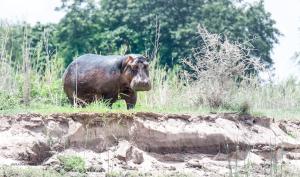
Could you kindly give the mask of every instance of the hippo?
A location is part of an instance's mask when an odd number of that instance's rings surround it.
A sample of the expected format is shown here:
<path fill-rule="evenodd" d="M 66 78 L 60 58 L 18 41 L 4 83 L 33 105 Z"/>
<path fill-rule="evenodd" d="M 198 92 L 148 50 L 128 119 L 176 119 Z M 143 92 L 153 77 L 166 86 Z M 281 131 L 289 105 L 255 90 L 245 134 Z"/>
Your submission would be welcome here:
<path fill-rule="evenodd" d="M 125 100 L 128 109 L 134 108 L 137 100 L 137 91 L 149 91 L 151 88 L 151 83 L 149 77 L 149 66 L 148 59 L 142 55 L 137 54 L 104 56 L 93 54 L 85 54 L 76 59 L 67 67 L 63 76 L 63 88 L 71 104 L 83 106 L 98 100 L 104 100 L 110 106 L 119 99 Z"/>

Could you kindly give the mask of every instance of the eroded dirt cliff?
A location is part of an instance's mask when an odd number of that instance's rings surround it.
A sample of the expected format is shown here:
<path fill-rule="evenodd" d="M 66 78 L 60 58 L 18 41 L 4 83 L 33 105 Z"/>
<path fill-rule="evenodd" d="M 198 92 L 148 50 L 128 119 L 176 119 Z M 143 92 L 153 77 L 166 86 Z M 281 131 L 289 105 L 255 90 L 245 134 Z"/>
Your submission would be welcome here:
<path fill-rule="evenodd" d="M 69 154 L 81 156 L 86 162 L 87 176 L 100 176 L 110 171 L 137 171 L 154 175 L 162 171 L 183 172 L 195 176 L 225 176 L 233 174 L 250 174 L 250 176 L 268 175 L 276 173 L 297 175 L 300 170 L 300 121 L 275 121 L 268 118 L 245 115 L 227 114 L 214 114 L 206 116 L 200 116 L 165 114 L 147 113 L 142 112 L 133 114 L 111 113 L 78 113 L 45 115 L 35 114 L 23 114 L 12 116 L 0 116 L 0 165 L 40 166 L 42 168 L 60 169 L 60 163 L 58 156 Z"/>

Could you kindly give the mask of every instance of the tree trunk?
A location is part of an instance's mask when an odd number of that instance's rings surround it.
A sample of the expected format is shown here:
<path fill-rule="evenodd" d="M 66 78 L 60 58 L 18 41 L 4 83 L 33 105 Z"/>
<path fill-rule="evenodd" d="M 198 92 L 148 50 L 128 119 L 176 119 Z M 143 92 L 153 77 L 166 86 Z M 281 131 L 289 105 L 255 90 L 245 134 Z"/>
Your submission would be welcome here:
<path fill-rule="evenodd" d="M 31 68 L 30 63 L 30 52 L 29 54 L 30 49 L 30 45 L 28 39 L 28 32 L 26 27 L 25 29 L 24 35 L 23 48 L 23 75 L 24 79 L 23 90 L 23 101 L 26 106 L 29 106 L 30 100 L 30 72 Z"/>

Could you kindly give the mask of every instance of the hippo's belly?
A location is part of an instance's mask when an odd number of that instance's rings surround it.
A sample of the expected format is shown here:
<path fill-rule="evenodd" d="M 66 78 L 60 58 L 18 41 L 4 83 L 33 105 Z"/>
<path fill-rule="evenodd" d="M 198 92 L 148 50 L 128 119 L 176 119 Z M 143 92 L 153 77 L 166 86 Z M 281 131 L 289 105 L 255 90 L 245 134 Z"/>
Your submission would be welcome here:
<path fill-rule="evenodd" d="M 85 96 L 89 95 L 90 96 L 95 95 L 99 96 L 101 95 L 107 97 L 107 95 L 117 95 L 119 90 L 119 84 L 120 86 L 119 80 L 119 76 L 110 74 L 111 73 L 103 72 L 97 72 L 99 73 L 88 74 L 83 77 L 78 78 L 78 85 L 77 90 L 79 94 L 77 95 L 80 96 Z"/>

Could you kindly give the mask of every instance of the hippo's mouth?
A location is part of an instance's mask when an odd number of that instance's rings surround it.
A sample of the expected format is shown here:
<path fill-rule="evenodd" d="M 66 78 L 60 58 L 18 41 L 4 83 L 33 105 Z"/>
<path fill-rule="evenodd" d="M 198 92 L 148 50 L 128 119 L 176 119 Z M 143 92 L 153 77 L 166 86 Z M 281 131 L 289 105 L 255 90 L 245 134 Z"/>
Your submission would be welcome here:
<path fill-rule="evenodd" d="M 132 84 L 131 88 L 135 91 L 147 91 L 151 90 L 151 84 L 149 83 L 141 83 L 137 84 Z"/>

